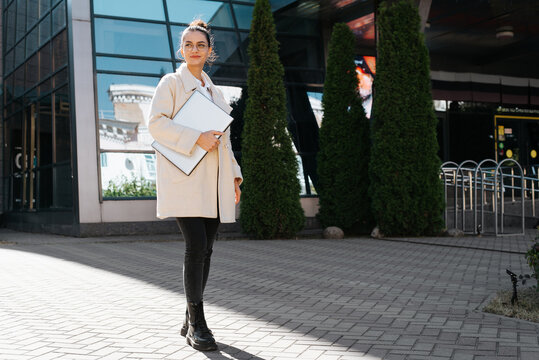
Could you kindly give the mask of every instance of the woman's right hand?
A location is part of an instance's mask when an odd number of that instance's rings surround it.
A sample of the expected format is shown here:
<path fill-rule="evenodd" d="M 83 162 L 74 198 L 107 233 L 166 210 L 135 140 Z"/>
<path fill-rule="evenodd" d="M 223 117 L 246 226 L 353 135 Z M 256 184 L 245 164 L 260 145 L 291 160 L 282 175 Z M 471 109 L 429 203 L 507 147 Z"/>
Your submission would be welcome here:
<path fill-rule="evenodd" d="M 210 152 L 216 149 L 220 143 L 220 140 L 215 136 L 219 135 L 222 136 L 225 134 L 222 132 L 217 131 L 213 130 L 210 130 L 205 132 L 200 135 L 196 143 L 197 144 L 202 148 L 208 152 Z"/>

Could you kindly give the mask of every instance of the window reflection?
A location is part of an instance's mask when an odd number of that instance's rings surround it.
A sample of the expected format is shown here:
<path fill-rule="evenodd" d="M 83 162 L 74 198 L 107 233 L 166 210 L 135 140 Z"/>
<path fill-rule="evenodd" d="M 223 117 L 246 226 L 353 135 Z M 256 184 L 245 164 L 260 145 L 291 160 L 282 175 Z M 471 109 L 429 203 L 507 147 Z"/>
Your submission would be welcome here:
<path fill-rule="evenodd" d="M 100 144 L 101 149 L 108 150 L 142 150 L 153 151 L 151 147 L 152 138 L 149 133 L 146 122 L 155 88 L 159 80 L 159 77 L 143 77 L 102 74 L 98 74 L 98 109 Z"/>
<path fill-rule="evenodd" d="M 217 62 L 232 63 L 242 63 L 242 58 L 240 50 L 240 44 L 236 33 L 231 31 L 216 30 L 214 31 L 215 41 L 215 49 L 218 56 Z"/>
<path fill-rule="evenodd" d="M 155 164 L 155 154 L 132 153 L 102 152 L 100 157 L 101 165 L 101 177 L 103 193 L 103 197 L 128 197 L 155 196 L 156 169 Z"/>
<path fill-rule="evenodd" d="M 172 0 L 167 0 L 168 12 L 170 21 L 173 22 L 189 24 L 195 18 L 199 18 L 213 26 L 222 27 L 233 28 L 234 26 L 233 20 L 229 4 L 217 1 L 193 0 L 184 0 L 180 1 Z"/>
<path fill-rule="evenodd" d="M 95 18 L 95 44 L 97 53 L 105 53 L 117 55 L 126 55 L 143 56 L 167 58 L 171 58 L 167 31 L 165 25 L 127 21 Z"/>
<path fill-rule="evenodd" d="M 150 61 L 134 59 L 127 59 L 111 57 L 96 57 L 96 64 L 97 70 L 117 71 L 143 73 L 164 75 L 165 74 L 173 71 L 173 64 L 169 61 Z"/>
<path fill-rule="evenodd" d="M 94 13 L 100 15 L 106 15 L 113 16 L 134 18 L 165 21 L 165 19 L 162 0 L 116 0 L 112 1 L 108 0 L 94 0 Z"/>
<path fill-rule="evenodd" d="M 218 57 L 216 61 L 218 63 L 242 63 L 242 57 L 240 49 L 240 44 L 236 32 L 224 30 L 212 30 L 214 37 L 214 50 Z M 178 51 L 182 34 L 186 27 L 184 26 L 171 26 L 171 33 L 176 50 Z"/>
<path fill-rule="evenodd" d="M 248 5 L 244 5 L 234 4 L 233 6 L 236 19 L 238 24 L 238 28 L 241 29 L 249 30 L 250 28 L 252 18 L 253 6 Z"/>

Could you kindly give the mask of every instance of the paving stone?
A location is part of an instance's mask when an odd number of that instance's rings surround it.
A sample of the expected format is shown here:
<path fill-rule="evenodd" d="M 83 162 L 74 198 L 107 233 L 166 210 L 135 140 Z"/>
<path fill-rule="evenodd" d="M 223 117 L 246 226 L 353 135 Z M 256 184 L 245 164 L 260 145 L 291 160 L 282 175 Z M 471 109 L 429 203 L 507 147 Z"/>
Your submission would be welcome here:
<path fill-rule="evenodd" d="M 0 248 L 0 359 L 153 359 L 192 359 L 223 358 L 246 359 L 473 359 L 533 359 L 539 351 L 539 326 L 486 314 L 476 310 L 485 299 L 507 284 L 505 267 L 517 272 L 529 271 L 522 253 L 500 252 L 510 249 L 521 251 L 529 238 L 505 240 L 483 237 L 478 244 L 473 237 L 378 240 L 368 239 L 344 239 L 336 243 L 329 240 L 218 241 L 215 246 L 211 273 L 205 296 L 207 318 L 220 346 L 219 352 L 207 356 L 190 348 L 179 334 L 185 308 L 182 280 L 183 242 L 165 236 L 81 239 L 42 234 L 16 233 L 0 228 L 0 238 L 15 244 Z"/>

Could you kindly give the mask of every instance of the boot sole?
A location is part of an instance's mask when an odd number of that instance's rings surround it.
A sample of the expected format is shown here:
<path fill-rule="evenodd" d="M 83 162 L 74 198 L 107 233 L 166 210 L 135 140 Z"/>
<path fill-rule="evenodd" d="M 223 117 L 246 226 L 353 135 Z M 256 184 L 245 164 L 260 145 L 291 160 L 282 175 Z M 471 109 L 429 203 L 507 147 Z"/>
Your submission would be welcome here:
<path fill-rule="evenodd" d="M 187 344 L 194 348 L 195 350 L 202 351 L 214 351 L 218 349 L 218 347 L 216 343 L 210 344 L 198 344 L 190 339 L 189 337 L 186 337 L 186 340 Z"/>

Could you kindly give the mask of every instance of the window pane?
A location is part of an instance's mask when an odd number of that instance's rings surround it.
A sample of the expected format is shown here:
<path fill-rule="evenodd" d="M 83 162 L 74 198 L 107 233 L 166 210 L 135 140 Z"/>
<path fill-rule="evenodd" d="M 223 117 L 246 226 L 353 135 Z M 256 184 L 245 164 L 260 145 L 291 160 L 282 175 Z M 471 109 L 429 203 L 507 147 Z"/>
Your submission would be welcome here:
<path fill-rule="evenodd" d="M 170 21 L 188 24 L 196 18 L 200 17 L 204 21 L 214 26 L 234 28 L 233 20 L 229 4 L 216 1 L 192 0 L 184 0 L 180 1 L 174 0 L 167 0 L 168 12 Z"/>
<path fill-rule="evenodd" d="M 15 66 L 17 66 L 21 64 L 25 59 L 25 40 L 27 39 L 24 39 L 16 45 L 15 50 Z"/>
<path fill-rule="evenodd" d="M 241 29 L 250 29 L 250 26 L 252 18 L 253 6 L 247 5 L 242 5 L 234 4 L 233 6 L 236 19 L 238 23 L 238 28 Z"/>
<path fill-rule="evenodd" d="M 26 40 L 26 52 L 27 56 L 31 54 L 38 49 L 38 27 L 36 27 L 27 35 Z"/>
<path fill-rule="evenodd" d="M 62 166 L 54 167 L 53 171 L 54 187 L 53 193 L 54 197 L 53 201 L 54 207 L 61 208 L 69 208 L 73 206 L 72 176 L 71 168 L 70 165 L 66 165 Z"/>
<path fill-rule="evenodd" d="M 37 115 L 39 123 L 39 166 L 42 166 L 52 164 L 52 148 L 53 150 L 52 141 L 52 115 L 51 96 L 49 95 L 40 100 L 37 106 Z M 52 189 L 52 183 L 49 190 Z"/>
<path fill-rule="evenodd" d="M 95 21 L 95 32 L 96 52 L 101 53 L 157 57 L 169 58 L 171 57 L 166 27 L 165 25 L 119 20 L 101 19 L 97 18 Z"/>
<path fill-rule="evenodd" d="M 22 163 L 23 159 L 22 154 L 22 111 L 13 116 L 9 121 L 5 122 L 7 138 L 8 142 L 7 147 L 8 151 L 5 152 L 5 161 L 9 164 L 11 171 L 4 175 L 12 175 L 12 201 L 9 208 L 16 209 L 20 209 L 22 206 Z"/>
<path fill-rule="evenodd" d="M 214 77 L 228 79 L 232 79 L 236 82 L 240 83 L 245 81 L 247 77 L 247 71 L 245 67 L 217 65 L 214 65 L 209 68 L 204 70 L 213 78 Z"/>
<path fill-rule="evenodd" d="M 101 154 L 101 174 L 103 194 L 104 197 L 126 197 L 149 196 L 155 196 L 155 154 L 146 154 L 107 152 Z"/>
<path fill-rule="evenodd" d="M 53 175 L 52 177 L 53 169 L 51 168 L 47 168 L 38 171 L 38 179 L 37 183 L 38 189 L 38 203 L 37 205 L 38 209 L 46 209 L 52 207 L 53 181 Z"/>
<path fill-rule="evenodd" d="M 66 25 L 65 3 L 62 2 L 62 3 L 55 8 L 52 13 L 52 20 L 53 18 L 52 25 L 53 25 L 52 32 L 54 34 L 65 27 Z"/>
<path fill-rule="evenodd" d="M 152 150 L 151 145 L 152 139 L 147 128 L 146 120 L 150 105 L 159 77 L 150 77 L 104 74 L 98 74 L 97 80 L 98 94 L 98 108 L 100 143 L 101 149 L 114 150 Z"/>
<path fill-rule="evenodd" d="M 179 59 L 181 58 L 179 52 L 180 45 L 181 41 L 181 36 L 183 32 L 186 28 L 186 26 L 173 26 L 175 25 L 171 26 L 171 34 L 173 45 L 174 45 L 175 55 L 176 58 Z"/>
<path fill-rule="evenodd" d="M 94 14 L 117 16 L 122 17 L 128 17 L 141 19 L 160 20 L 164 21 L 165 19 L 162 0 L 116 0 L 112 1 L 108 0 L 94 0 Z"/>
<path fill-rule="evenodd" d="M 54 88 L 57 88 L 62 86 L 66 84 L 68 80 L 68 70 L 69 69 L 65 68 L 53 76 L 53 84 Z"/>
<path fill-rule="evenodd" d="M 50 0 L 40 0 L 39 3 L 39 17 L 41 17 L 46 14 L 45 13 L 49 11 L 50 7 Z"/>
<path fill-rule="evenodd" d="M 36 54 L 30 58 L 26 63 L 26 89 L 32 88 L 33 87 L 37 85 L 39 77 L 38 60 L 38 54 Z"/>
<path fill-rule="evenodd" d="M 46 93 L 49 93 L 52 89 L 52 79 L 50 78 L 40 84 L 38 91 L 39 94 L 42 95 Z"/>
<path fill-rule="evenodd" d="M 40 82 L 52 72 L 52 65 L 50 49 L 50 43 L 40 49 L 39 54 L 39 63 L 40 61 L 39 71 L 40 77 L 39 75 Z"/>
<path fill-rule="evenodd" d="M 29 30 L 37 21 L 39 17 L 39 3 L 38 5 L 39 0 L 28 0 L 27 7 L 27 30 Z"/>
<path fill-rule="evenodd" d="M 50 15 L 48 15 L 40 22 L 39 27 L 39 46 L 42 46 L 50 37 L 50 25 L 51 27 L 50 20 Z"/>
<path fill-rule="evenodd" d="M 22 66 L 15 71 L 14 76 L 14 97 L 17 98 L 21 96 L 24 92 L 24 88 L 25 82 L 24 83 L 25 68 L 26 67 Z"/>
<path fill-rule="evenodd" d="M 213 30 L 214 38 L 214 49 L 218 57 L 216 62 L 242 63 L 242 57 L 240 51 L 240 46 L 236 32 L 224 30 Z M 171 32 L 175 46 L 175 50 L 179 49 L 181 35 L 186 26 L 171 26 Z"/>
<path fill-rule="evenodd" d="M 97 70 L 119 71 L 145 73 L 152 73 L 162 75 L 173 71 L 173 66 L 171 62 L 138 60 L 134 59 L 128 59 L 109 57 L 96 57 L 96 64 Z"/>
<path fill-rule="evenodd" d="M 242 57 L 240 51 L 240 44 L 236 32 L 220 30 L 214 30 L 214 44 L 216 53 L 218 57 L 217 60 L 219 62 L 223 62 L 242 63 Z"/>
<path fill-rule="evenodd" d="M 277 36 L 277 40 L 280 42 L 279 53 L 282 62 L 285 68 L 289 66 L 314 68 L 319 69 L 323 69 L 321 42 L 320 40 L 309 38 L 298 38 L 286 36 Z"/>
<path fill-rule="evenodd" d="M 5 36 L 6 40 L 6 48 L 9 49 L 13 47 L 15 43 L 15 36 L 16 32 L 15 23 L 16 16 L 15 9 L 15 3 L 12 3 L 7 10 L 6 15 L 6 32 Z"/>
<path fill-rule="evenodd" d="M 13 99 L 13 81 L 14 77 L 15 76 L 11 75 L 5 79 L 4 82 L 4 103 L 7 104 Z"/>
<path fill-rule="evenodd" d="M 53 40 L 53 69 L 54 71 L 58 69 L 67 64 L 67 55 L 68 51 L 67 44 L 67 32 L 65 29 L 61 34 L 57 35 Z"/>
<path fill-rule="evenodd" d="M 54 92 L 55 112 L 55 116 L 54 120 L 55 124 L 55 137 L 56 163 L 71 160 L 71 148 L 70 125 L 70 115 L 69 89 L 67 86 Z"/>
<path fill-rule="evenodd" d="M 17 27 L 16 25 L 17 32 L 16 39 L 18 40 L 23 37 L 26 32 L 26 0 L 17 0 Z"/>
<path fill-rule="evenodd" d="M 6 55 L 5 60 L 5 72 L 8 73 L 12 71 L 14 67 L 14 57 L 15 51 L 13 50 Z"/>

